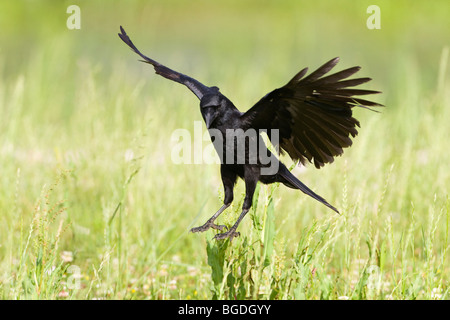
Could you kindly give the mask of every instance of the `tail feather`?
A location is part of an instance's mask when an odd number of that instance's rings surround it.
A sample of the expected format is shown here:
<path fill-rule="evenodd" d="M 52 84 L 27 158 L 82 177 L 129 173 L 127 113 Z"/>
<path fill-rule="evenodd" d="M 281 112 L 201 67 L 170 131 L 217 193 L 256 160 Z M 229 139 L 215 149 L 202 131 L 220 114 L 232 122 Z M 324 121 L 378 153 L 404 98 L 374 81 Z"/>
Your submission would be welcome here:
<path fill-rule="evenodd" d="M 300 190 L 304 193 L 310 196 L 325 205 L 339 214 L 339 212 L 335 207 L 330 204 L 323 198 L 315 193 L 299 180 L 286 168 L 284 169 L 286 170 L 280 170 L 279 174 L 286 180 L 285 184 L 289 187 Z"/>

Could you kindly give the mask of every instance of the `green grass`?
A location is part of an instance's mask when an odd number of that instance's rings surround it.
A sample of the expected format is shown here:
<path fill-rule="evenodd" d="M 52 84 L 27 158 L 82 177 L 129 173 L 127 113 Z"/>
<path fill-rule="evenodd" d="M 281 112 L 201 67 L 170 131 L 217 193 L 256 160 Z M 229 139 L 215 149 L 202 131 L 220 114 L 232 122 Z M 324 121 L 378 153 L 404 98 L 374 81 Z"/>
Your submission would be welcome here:
<path fill-rule="evenodd" d="M 187 4 L 175 1 L 145 1 L 81 3 L 82 29 L 71 31 L 65 27 L 67 2 L 1 2 L 0 7 L 1 46 L 0 53 L 0 168 L 0 299 L 450 299 L 449 243 L 450 130 L 449 31 L 443 0 L 430 7 L 425 1 L 401 2 L 378 1 L 382 16 L 381 30 L 368 30 L 365 24 L 367 3 L 286 1 L 278 2 L 232 1 L 220 4 L 203 1 Z M 187 230 L 204 222 L 220 207 L 223 197 L 218 165 L 175 165 L 171 160 L 173 130 L 186 127 L 193 135 L 194 121 L 201 120 L 197 99 L 189 91 L 154 74 L 116 37 L 121 23 L 139 48 L 150 56 L 209 85 L 217 85 L 243 112 L 269 91 L 284 84 L 305 65 L 313 69 L 336 56 L 342 57 L 337 70 L 361 64 L 360 75 L 374 78 L 366 87 L 384 92 L 373 99 L 386 105 L 379 114 L 362 109 L 354 111 L 362 126 L 353 146 L 333 163 L 318 171 L 311 166 L 293 169 L 296 176 L 340 210 L 340 216 L 306 195 L 281 186 L 258 186 L 253 207 L 240 226 L 241 237 L 220 243 L 213 240 L 214 232 L 191 234 Z M 245 189 L 241 181 L 235 189 L 235 203 L 219 217 L 219 223 L 232 225 L 240 212 Z"/>

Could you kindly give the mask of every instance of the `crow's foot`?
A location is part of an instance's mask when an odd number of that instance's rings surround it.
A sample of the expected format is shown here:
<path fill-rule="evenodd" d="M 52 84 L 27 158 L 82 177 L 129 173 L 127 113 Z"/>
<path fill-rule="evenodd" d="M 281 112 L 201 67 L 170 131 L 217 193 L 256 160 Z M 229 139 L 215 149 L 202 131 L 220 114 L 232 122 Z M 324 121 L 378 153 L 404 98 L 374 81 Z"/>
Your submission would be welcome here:
<path fill-rule="evenodd" d="M 235 230 L 233 228 L 228 231 L 223 233 L 216 234 L 214 237 L 214 239 L 219 240 L 223 240 L 227 238 L 229 238 L 231 242 L 235 236 L 236 237 L 240 236 L 240 233 Z"/>
<path fill-rule="evenodd" d="M 219 225 L 215 224 L 211 221 L 207 221 L 204 225 L 197 227 L 192 228 L 192 229 L 189 231 L 194 233 L 199 232 L 204 232 L 211 228 L 222 231 L 223 229 L 228 228 L 224 225 Z"/>

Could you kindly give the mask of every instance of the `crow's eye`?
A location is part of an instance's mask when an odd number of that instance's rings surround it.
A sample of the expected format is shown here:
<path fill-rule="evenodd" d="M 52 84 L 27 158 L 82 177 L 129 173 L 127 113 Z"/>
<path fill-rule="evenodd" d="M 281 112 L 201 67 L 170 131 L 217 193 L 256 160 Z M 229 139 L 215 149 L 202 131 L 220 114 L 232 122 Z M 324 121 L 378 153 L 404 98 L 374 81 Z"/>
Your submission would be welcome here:
<path fill-rule="evenodd" d="M 220 106 L 214 105 L 207 105 L 200 107 L 204 110 L 211 110 L 211 111 L 216 109 Z"/>

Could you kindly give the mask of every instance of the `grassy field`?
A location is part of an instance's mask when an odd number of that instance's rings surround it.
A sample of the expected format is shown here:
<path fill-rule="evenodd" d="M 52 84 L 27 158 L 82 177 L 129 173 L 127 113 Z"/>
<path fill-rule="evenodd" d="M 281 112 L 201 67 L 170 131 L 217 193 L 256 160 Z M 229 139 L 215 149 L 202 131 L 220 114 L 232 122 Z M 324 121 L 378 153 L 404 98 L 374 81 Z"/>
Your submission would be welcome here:
<path fill-rule="evenodd" d="M 2 1 L 0 5 L 0 167 L 0 299 L 428 299 L 450 299 L 449 224 L 450 150 L 449 2 L 370 1 L 224 1 L 164 1 L 58 1 Z M 385 105 L 380 114 L 361 109 L 354 111 L 362 126 L 352 147 L 333 163 L 318 171 L 312 166 L 294 169 L 295 175 L 341 211 L 339 216 L 310 197 L 282 186 L 259 186 L 252 209 L 239 228 L 242 235 L 231 243 L 212 241 L 214 233 L 190 234 L 187 230 L 204 222 L 221 206 L 223 196 L 218 164 L 176 164 L 171 160 L 173 131 L 182 128 L 189 130 L 195 143 L 208 143 L 194 136 L 194 121 L 201 120 L 197 98 L 182 86 L 157 76 L 150 67 L 141 63 L 116 35 L 122 24 L 138 47 L 154 59 L 209 85 L 216 85 L 244 112 L 270 90 L 283 85 L 304 66 L 314 69 L 337 55 L 342 59 L 335 70 L 361 65 L 360 75 L 374 78 L 365 88 L 384 91 L 372 99 Z M 219 223 L 231 225 L 239 214 L 244 192 L 242 180 L 236 187 L 234 204 L 219 218 Z M 76 3 L 81 9 L 81 30 L 71 30 L 66 26 L 68 6 Z M 381 30 L 367 29 L 368 5 L 375 4 L 381 8 Z"/>

